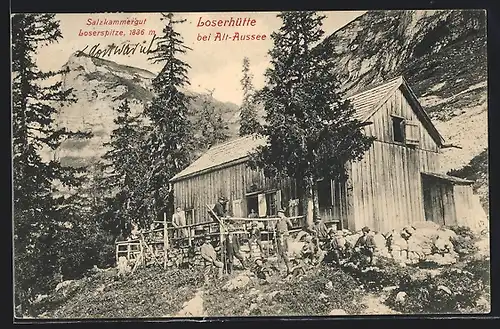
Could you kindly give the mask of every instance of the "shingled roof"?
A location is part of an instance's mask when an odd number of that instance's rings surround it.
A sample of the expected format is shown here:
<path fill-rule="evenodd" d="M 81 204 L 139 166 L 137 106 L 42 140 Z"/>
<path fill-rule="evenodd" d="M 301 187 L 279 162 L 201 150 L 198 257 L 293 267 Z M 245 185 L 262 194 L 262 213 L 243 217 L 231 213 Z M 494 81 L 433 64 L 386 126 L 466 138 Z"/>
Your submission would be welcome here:
<path fill-rule="evenodd" d="M 251 152 L 260 145 L 265 145 L 265 139 L 254 135 L 249 135 L 220 144 L 214 146 L 207 151 L 190 165 L 171 179 L 171 181 L 174 181 L 210 170 L 213 170 L 221 166 L 226 166 L 238 163 L 238 160 L 244 160 L 248 155 Z"/>
<path fill-rule="evenodd" d="M 367 121 L 386 101 L 390 95 L 399 88 L 403 89 L 409 97 L 414 109 L 431 135 L 440 146 L 444 141 L 419 103 L 417 99 L 401 75 L 384 83 L 370 88 L 347 97 L 355 109 L 355 118 L 363 122 Z M 257 146 L 266 144 L 265 138 L 251 135 L 232 140 L 212 147 L 199 158 L 186 168 L 171 179 L 171 182 L 176 181 L 205 172 L 229 166 L 246 161 L 248 154 L 254 150 Z"/>
<path fill-rule="evenodd" d="M 375 111 L 382 105 L 390 94 L 400 86 L 404 82 L 402 77 L 398 77 L 379 85 L 370 87 L 369 89 L 359 92 L 347 98 L 353 106 L 355 110 L 355 115 L 356 119 L 363 121 L 367 120 L 371 115 Z"/>

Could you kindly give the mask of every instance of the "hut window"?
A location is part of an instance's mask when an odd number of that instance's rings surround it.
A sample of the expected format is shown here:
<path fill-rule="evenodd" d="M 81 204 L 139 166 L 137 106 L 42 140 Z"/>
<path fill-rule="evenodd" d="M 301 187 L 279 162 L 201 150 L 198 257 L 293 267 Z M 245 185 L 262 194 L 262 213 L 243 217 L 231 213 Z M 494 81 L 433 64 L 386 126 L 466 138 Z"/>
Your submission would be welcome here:
<path fill-rule="evenodd" d="M 404 119 L 402 118 L 393 116 L 392 118 L 393 134 L 393 138 L 395 142 L 399 142 L 402 143 L 405 141 L 404 134 Z"/>
<path fill-rule="evenodd" d="M 258 216 L 259 214 L 259 206 L 257 194 L 252 196 L 248 196 L 246 199 L 247 211 L 247 217 L 251 212 L 253 209 Z"/>

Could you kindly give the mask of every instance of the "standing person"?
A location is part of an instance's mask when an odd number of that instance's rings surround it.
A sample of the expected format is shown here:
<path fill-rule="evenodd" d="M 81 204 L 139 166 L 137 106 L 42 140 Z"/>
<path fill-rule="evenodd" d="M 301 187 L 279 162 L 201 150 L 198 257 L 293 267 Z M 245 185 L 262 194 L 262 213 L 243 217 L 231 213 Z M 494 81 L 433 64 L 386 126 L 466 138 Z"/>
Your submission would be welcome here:
<path fill-rule="evenodd" d="M 278 209 L 278 215 L 279 219 L 276 225 L 276 238 L 278 255 L 278 259 L 282 259 L 285 263 L 287 271 L 287 275 L 291 274 L 290 273 L 290 263 L 288 257 L 288 242 L 289 232 L 288 227 L 292 227 L 291 221 L 285 215 L 284 210 Z"/>
<path fill-rule="evenodd" d="M 227 201 L 225 197 L 224 196 L 220 196 L 214 206 L 213 211 L 219 218 L 220 219 L 226 217 L 227 217 L 227 211 L 226 207 Z"/>
<path fill-rule="evenodd" d="M 184 211 L 179 207 L 177 207 L 175 212 L 172 217 L 172 223 L 174 227 L 181 227 L 186 226 L 186 220 Z M 181 229 L 177 230 L 177 237 L 182 238 L 184 238 L 188 236 L 186 227 Z"/>
<path fill-rule="evenodd" d="M 252 244 L 255 242 L 257 245 L 259 249 L 262 258 L 264 256 L 263 249 L 262 245 L 261 232 L 256 221 L 255 221 L 253 222 L 252 222 L 248 241 L 248 245 L 251 253 L 252 248 Z"/>
<path fill-rule="evenodd" d="M 217 260 L 216 252 L 211 242 L 211 239 L 209 235 L 205 235 L 204 242 L 200 249 L 201 255 L 204 261 L 204 275 L 205 283 L 208 283 L 210 273 L 213 269 L 217 269 L 217 278 L 222 277 L 223 271 L 223 263 Z"/>
<path fill-rule="evenodd" d="M 234 230 L 230 229 L 227 235 L 226 240 L 227 263 L 228 267 L 227 267 L 229 275 L 231 273 L 232 273 L 234 261 L 234 258 L 237 258 L 240 262 L 244 270 L 246 267 L 245 263 L 246 263 L 244 258 L 240 251 L 240 245 L 238 237 L 234 235 L 233 231 Z"/>

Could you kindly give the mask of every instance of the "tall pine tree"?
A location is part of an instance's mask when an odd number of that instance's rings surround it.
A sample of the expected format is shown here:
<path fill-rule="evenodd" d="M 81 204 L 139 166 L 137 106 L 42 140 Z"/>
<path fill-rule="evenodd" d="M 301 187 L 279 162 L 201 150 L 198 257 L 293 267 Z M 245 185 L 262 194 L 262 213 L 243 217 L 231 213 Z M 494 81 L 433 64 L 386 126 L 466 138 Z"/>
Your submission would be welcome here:
<path fill-rule="evenodd" d="M 105 202 L 113 208 L 107 210 L 114 214 L 109 224 L 114 223 L 114 227 L 110 227 L 112 233 L 117 235 L 121 234 L 125 235 L 130 227 L 133 221 L 147 216 L 147 212 L 140 212 L 144 209 L 142 201 L 143 194 L 141 193 L 146 173 L 143 165 L 144 157 L 144 149 L 145 131 L 138 116 L 132 115 L 129 102 L 126 98 L 116 110 L 117 114 L 114 121 L 116 127 L 112 132 L 110 142 L 104 145 L 110 148 L 106 153 L 103 158 L 107 162 L 107 168 L 110 174 L 105 176 L 101 182 L 108 189 L 108 197 L 112 199 L 112 202 Z"/>
<path fill-rule="evenodd" d="M 57 202 L 53 197 L 55 181 L 66 187 L 77 186 L 81 183 L 80 170 L 62 167 L 58 160 L 44 161 L 40 154 L 45 148 L 55 150 L 66 137 L 88 137 L 88 135 L 56 128 L 54 122 L 54 116 L 57 112 L 56 106 L 72 101 L 71 90 L 63 90 L 61 81 L 52 83 L 62 72 L 41 72 L 37 67 L 35 57 L 39 47 L 57 42 L 62 37 L 59 26 L 54 14 L 13 14 L 12 19 L 12 87 L 13 169 L 14 201 L 14 253 L 16 302 L 27 307 L 35 295 L 48 289 L 52 278 L 58 268 L 57 252 L 54 248 L 58 229 L 61 225 Z"/>
<path fill-rule="evenodd" d="M 207 94 L 203 95 L 202 107 L 199 118 L 196 123 L 197 129 L 199 129 L 201 133 L 201 137 L 197 140 L 198 148 L 201 150 L 208 148 L 218 143 L 226 141 L 229 137 L 228 133 L 229 129 L 227 123 L 223 120 L 220 112 L 216 110 L 214 103 L 215 101 L 213 97 L 213 90 L 209 90 Z"/>
<path fill-rule="evenodd" d="M 243 71 L 242 69 L 243 76 L 241 82 L 243 93 L 243 99 L 242 104 L 240 108 L 240 122 L 239 135 L 242 136 L 253 134 L 259 132 L 261 127 L 257 119 L 257 113 L 255 101 L 254 96 L 255 91 L 252 82 L 253 76 L 250 72 L 250 65 L 248 57 L 244 57 L 243 62 Z"/>
<path fill-rule="evenodd" d="M 174 30 L 176 25 L 185 22 L 185 19 L 177 20 L 172 13 L 162 14 L 165 25 L 162 36 L 158 37 L 157 46 L 149 59 L 155 64 L 160 63 L 164 65 L 159 74 L 154 78 L 152 83 L 155 96 L 152 101 L 145 109 L 144 113 L 150 119 L 152 128 L 148 141 L 148 148 L 150 152 L 150 169 L 152 176 L 148 186 L 154 203 L 154 216 L 158 217 L 162 212 L 171 210 L 171 195 L 169 187 L 169 179 L 186 167 L 190 163 L 193 144 L 192 126 L 188 118 L 189 109 L 191 98 L 180 89 L 190 84 L 187 74 L 190 66 L 179 58 L 191 48 L 185 46 L 179 33 Z"/>
<path fill-rule="evenodd" d="M 306 204 L 308 225 L 312 223 L 314 213 L 318 211 L 318 205 L 314 200 L 316 185 L 319 179 L 328 179 L 343 180 L 347 177 L 346 162 L 360 159 L 370 146 L 373 139 L 364 135 L 361 128 L 362 124 L 354 116 L 354 109 L 347 101 L 343 100 L 344 95 L 340 92 L 339 83 L 332 69 L 336 64 L 327 57 L 334 51 L 323 45 L 317 46 L 324 32 L 321 29 L 323 17 L 310 11 L 284 12 L 277 15 L 283 22 L 279 30 L 271 35 L 275 45 L 270 52 L 272 66 L 266 72 L 267 83 L 260 96 L 265 106 L 266 116 L 262 134 L 268 138 L 267 145 L 258 148 L 250 163 L 252 167 L 263 168 L 266 176 L 293 177 L 302 189 L 307 200 Z"/>

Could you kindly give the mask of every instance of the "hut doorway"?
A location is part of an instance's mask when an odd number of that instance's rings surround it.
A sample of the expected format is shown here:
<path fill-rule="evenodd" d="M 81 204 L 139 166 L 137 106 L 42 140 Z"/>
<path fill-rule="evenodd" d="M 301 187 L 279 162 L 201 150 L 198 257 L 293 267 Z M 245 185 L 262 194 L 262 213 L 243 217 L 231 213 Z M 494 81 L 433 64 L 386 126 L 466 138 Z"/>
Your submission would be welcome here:
<path fill-rule="evenodd" d="M 246 199 L 247 207 L 246 212 L 247 210 L 247 215 L 246 213 L 247 217 L 251 212 L 253 210 L 258 214 L 259 209 L 258 202 L 258 196 L 256 195 L 252 195 L 254 196 L 248 196 Z"/>
<path fill-rule="evenodd" d="M 454 198 L 454 186 L 450 181 L 422 173 L 421 179 L 422 177 L 423 204 L 425 217 L 426 221 L 431 221 L 441 225 L 454 225 L 457 223 L 456 218 L 456 212 Z"/>

